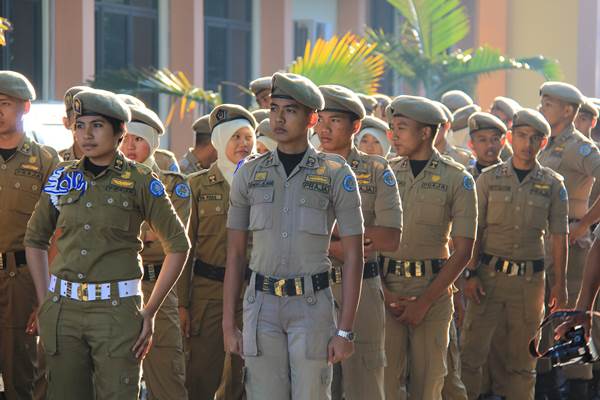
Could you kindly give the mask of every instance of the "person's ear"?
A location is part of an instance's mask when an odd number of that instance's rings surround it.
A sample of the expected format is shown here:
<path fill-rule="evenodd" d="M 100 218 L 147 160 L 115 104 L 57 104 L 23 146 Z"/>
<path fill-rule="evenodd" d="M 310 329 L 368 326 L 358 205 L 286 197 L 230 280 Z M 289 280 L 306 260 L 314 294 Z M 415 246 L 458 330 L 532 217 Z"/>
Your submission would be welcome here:
<path fill-rule="evenodd" d="M 468 148 L 473 151 L 474 149 L 472 138 L 470 138 L 467 143 Z"/>
<path fill-rule="evenodd" d="M 540 143 L 540 150 L 544 149 L 548 143 L 548 138 L 549 137 L 545 136 L 544 137 Z"/>
<path fill-rule="evenodd" d="M 598 120 L 598 118 L 592 118 L 591 129 L 594 129 L 596 127 Z"/>
<path fill-rule="evenodd" d="M 314 111 L 312 111 L 309 118 L 309 122 L 308 127 L 311 128 L 312 128 L 317 124 L 318 120 L 318 113 Z"/>
<path fill-rule="evenodd" d="M 510 129 L 506 134 L 506 138 L 511 145 L 512 145 L 513 141 L 513 137 L 512 132 Z"/>
<path fill-rule="evenodd" d="M 506 135 L 504 135 L 501 139 L 501 147 L 504 147 L 506 143 Z M 511 130 L 507 131 L 510 132 L 510 131 Z"/>
<path fill-rule="evenodd" d="M 31 101 L 29 100 L 25 101 L 24 100 L 23 114 L 25 114 L 29 113 L 31 106 Z"/>
<path fill-rule="evenodd" d="M 362 120 L 356 119 L 358 120 L 354 120 L 353 123 L 352 133 L 353 135 L 359 132 L 360 129 L 362 124 L 361 121 Z"/>
<path fill-rule="evenodd" d="M 66 129 L 71 130 L 71 126 L 69 125 L 69 121 L 68 117 L 64 116 L 62 118 L 63 125 Z"/>

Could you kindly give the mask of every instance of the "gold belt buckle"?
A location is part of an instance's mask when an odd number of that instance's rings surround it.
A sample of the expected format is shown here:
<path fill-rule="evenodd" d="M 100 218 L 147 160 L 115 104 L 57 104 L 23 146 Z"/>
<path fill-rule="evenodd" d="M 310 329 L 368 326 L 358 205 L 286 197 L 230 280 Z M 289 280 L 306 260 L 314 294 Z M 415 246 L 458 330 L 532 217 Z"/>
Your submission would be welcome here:
<path fill-rule="evenodd" d="M 77 288 L 77 293 L 78 299 L 83 301 L 87 301 L 89 300 L 88 295 L 88 283 L 80 283 Z"/>
<path fill-rule="evenodd" d="M 407 278 L 411 278 L 412 276 L 411 272 L 410 271 L 410 261 L 405 261 L 403 262 L 404 272 L 404 276 Z"/>
<path fill-rule="evenodd" d="M 67 297 L 71 298 L 72 290 L 72 283 L 70 281 L 66 281 L 66 297 Z"/>
<path fill-rule="evenodd" d="M 503 263 L 502 268 L 502 272 L 506 274 L 510 273 L 509 272 L 510 262 L 505 260 Z"/>
<path fill-rule="evenodd" d="M 415 276 L 418 277 L 422 277 L 423 275 L 423 263 L 420 261 L 416 261 L 415 264 Z"/>
<path fill-rule="evenodd" d="M 303 295 L 302 284 L 302 279 L 301 277 L 298 277 L 294 278 L 295 289 L 296 295 L 301 296 L 299 295 Z"/>
<path fill-rule="evenodd" d="M 335 278 L 335 283 L 340 283 L 342 280 L 342 271 L 341 267 L 336 267 L 334 268 Z"/>
<path fill-rule="evenodd" d="M 285 296 L 284 295 L 284 290 L 286 280 L 285 279 L 281 279 L 277 281 L 274 284 L 275 295 L 281 297 Z"/>

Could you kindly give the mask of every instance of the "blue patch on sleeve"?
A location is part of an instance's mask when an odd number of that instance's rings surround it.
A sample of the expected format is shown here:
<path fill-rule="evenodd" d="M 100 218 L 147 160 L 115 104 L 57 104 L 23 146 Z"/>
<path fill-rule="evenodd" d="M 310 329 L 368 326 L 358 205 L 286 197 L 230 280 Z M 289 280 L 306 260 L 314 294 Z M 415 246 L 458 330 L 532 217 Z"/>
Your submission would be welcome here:
<path fill-rule="evenodd" d="M 184 183 L 180 183 L 175 186 L 174 191 L 177 196 L 184 199 L 189 197 L 190 195 L 190 188 L 188 184 Z"/>
<path fill-rule="evenodd" d="M 470 176 L 465 176 L 463 179 L 463 185 L 466 190 L 471 191 L 474 189 L 474 181 L 472 177 Z"/>
<path fill-rule="evenodd" d="M 587 156 L 591 153 L 592 149 L 591 145 L 587 143 L 583 143 L 579 148 L 579 152 L 583 157 Z"/>
<path fill-rule="evenodd" d="M 163 184 L 158 179 L 154 178 L 150 181 L 149 188 L 149 190 L 151 194 L 155 197 L 160 197 L 164 195 L 165 191 Z"/>
<path fill-rule="evenodd" d="M 568 195 L 567 190 L 563 187 L 562 189 L 561 187 L 559 194 L 561 201 L 567 201 L 568 197 Z"/>
<path fill-rule="evenodd" d="M 394 175 L 392 171 L 390 170 L 386 170 L 383 175 L 383 179 L 384 183 L 388 186 L 393 187 L 396 185 L 396 180 Z"/>
<path fill-rule="evenodd" d="M 169 167 L 169 170 L 173 172 L 180 172 L 180 170 L 177 164 L 176 163 L 172 163 Z"/>
<path fill-rule="evenodd" d="M 352 192 L 356 191 L 356 179 L 351 175 L 346 175 L 343 180 L 343 188 L 348 192 Z"/>

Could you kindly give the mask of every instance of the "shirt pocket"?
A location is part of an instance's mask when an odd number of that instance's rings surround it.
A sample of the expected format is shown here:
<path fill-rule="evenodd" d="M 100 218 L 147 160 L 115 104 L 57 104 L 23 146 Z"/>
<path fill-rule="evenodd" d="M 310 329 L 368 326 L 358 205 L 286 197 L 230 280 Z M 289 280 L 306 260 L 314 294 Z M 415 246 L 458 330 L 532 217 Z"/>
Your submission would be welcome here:
<path fill-rule="evenodd" d="M 213 201 L 202 201 L 197 204 L 199 217 L 198 230 L 198 235 L 216 235 L 226 228 L 226 210 L 224 206 L 221 202 Z"/>
<path fill-rule="evenodd" d="M 273 206 L 274 190 L 271 186 L 270 188 L 253 188 L 250 192 L 250 201 L 251 201 L 249 225 L 248 229 L 251 231 L 257 231 L 271 228 L 273 220 Z"/>
<path fill-rule="evenodd" d="M 443 224 L 445 215 L 445 209 L 446 197 L 444 193 L 429 193 L 425 194 L 421 194 L 418 200 L 419 204 L 416 208 L 417 210 L 416 221 L 421 224 L 439 226 Z"/>
<path fill-rule="evenodd" d="M 298 200 L 299 212 L 299 230 L 312 234 L 319 235 L 329 235 L 327 210 L 329 205 L 329 199 L 324 196 L 303 196 Z"/>
<path fill-rule="evenodd" d="M 512 214 L 512 193 L 508 192 L 495 191 L 491 191 L 489 195 L 489 199 L 488 201 L 489 205 L 487 209 L 487 218 L 486 222 L 489 224 L 499 224 L 504 222 L 508 216 Z"/>
<path fill-rule="evenodd" d="M 124 231 L 130 231 L 131 227 L 131 218 L 133 211 L 133 199 L 125 196 L 108 195 L 103 197 L 100 201 L 102 206 L 107 210 L 106 214 L 102 215 L 101 224 L 109 228 Z"/>
<path fill-rule="evenodd" d="M 540 229 L 545 229 L 547 224 L 549 212 L 550 203 L 550 199 L 545 197 L 539 196 L 531 196 L 527 203 L 528 209 L 526 220 L 529 227 Z"/>
<path fill-rule="evenodd" d="M 30 177 L 22 179 L 9 181 L 9 188 L 14 191 L 14 196 L 7 196 L 9 209 L 20 214 L 31 215 L 40 196 L 40 183 L 37 179 L 29 178 Z"/>

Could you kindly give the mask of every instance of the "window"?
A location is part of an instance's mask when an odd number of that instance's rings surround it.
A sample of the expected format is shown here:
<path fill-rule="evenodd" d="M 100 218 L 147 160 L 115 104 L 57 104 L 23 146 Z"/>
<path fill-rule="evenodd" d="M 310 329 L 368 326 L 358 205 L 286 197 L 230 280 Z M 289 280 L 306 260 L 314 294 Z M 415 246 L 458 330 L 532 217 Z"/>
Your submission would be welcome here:
<path fill-rule="evenodd" d="M 304 55 L 306 44 L 310 39 L 312 45 L 319 38 L 328 39 L 332 36 L 330 24 L 313 20 L 296 20 L 294 23 L 294 58 L 296 58 Z"/>
<path fill-rule="evenodd" d="M 221 87 L 224 102 L 236 103 L 248 106 L 252 100 L 249 96 L 234 85 L 247 87 L 250 77 L 252 50 L 251 38 L 252 6 L 252 0 L 219 0 L 219 1 L 204 1 L 205 29 L 205 88 L 216 91 Z"/>
<path fill-rule="evenodd" d="M 0 4 L 0 15 L 9 19 L 13 26 L 13 30 L 6 33 L 7 43 L 5 47 L 0 47 L 0 69 L 7 70 L 14 70 L 23 74 L 31 81 L 36 90 L 38 97 L 42 98 L 43 77 L 42 24 L 42 0 L 2 0 Z"/>
<path fill-rule="evenodd" d="M 398 17 L 396 10 L 385 0 L 371 0 L 370 5 L 370 27 L 376 30 L 383 29 L 386 34 L 393 34 L 396 29 L 396 21 Z M 387 64 L 383 75 L 379 82 L 380 85 L 379 92 L 386 94 L 393 97 L 397 94 L 396 90 L 397 84 L 399 79 L 391 68 Z"/>
<path fill-rule="evenodd" d="M 116 70 L 131 67 L 158 67 L 158 0 L 97 0 L 95 8 L 95 50 L 96 56 L 95 61 L 96 73 L 108 70 Z M 138 94 L 149 107 L 156 109 L 158 105 L 158 99 L 157 95 Z"/>

